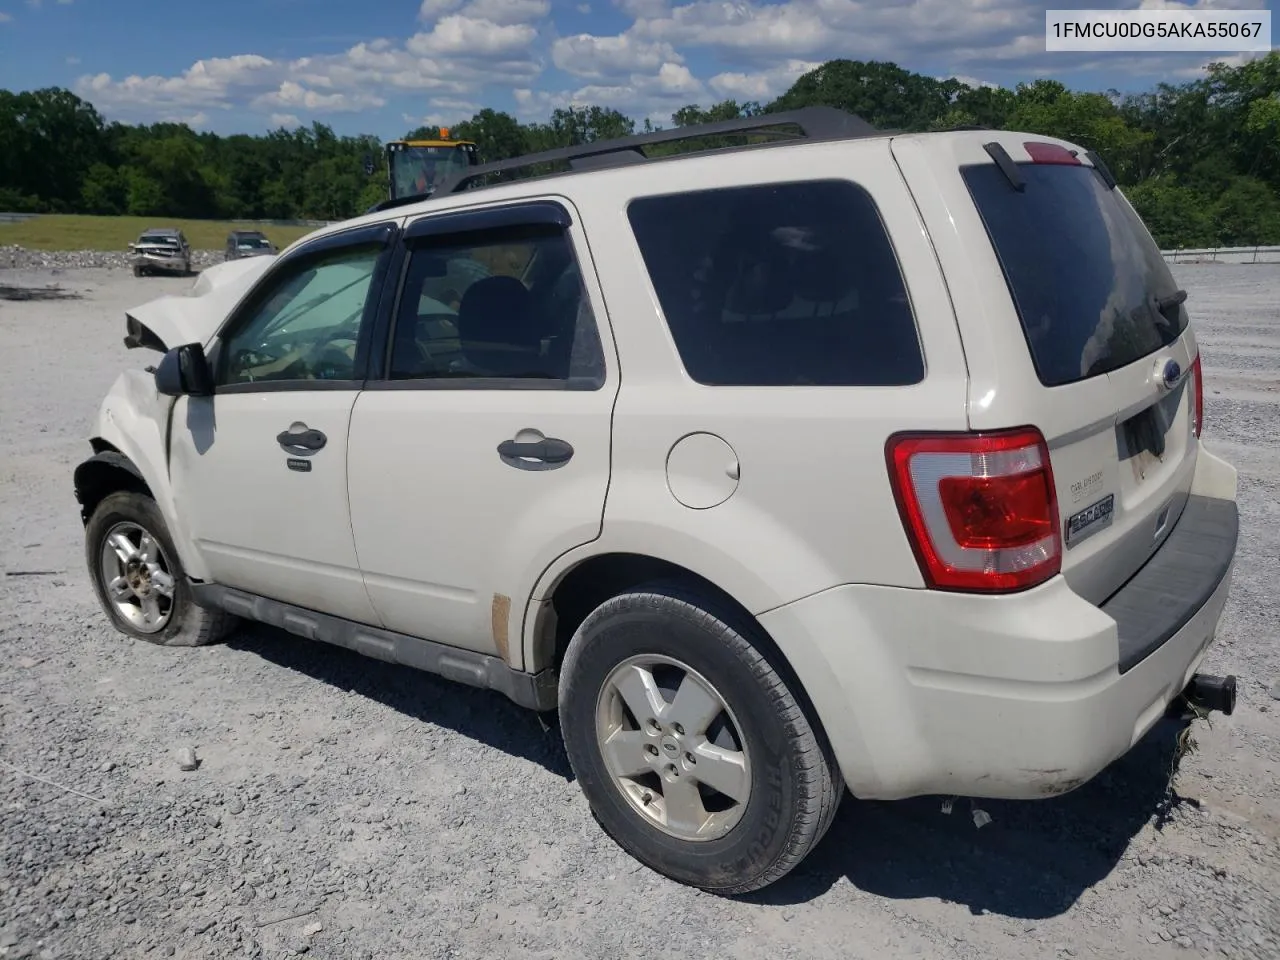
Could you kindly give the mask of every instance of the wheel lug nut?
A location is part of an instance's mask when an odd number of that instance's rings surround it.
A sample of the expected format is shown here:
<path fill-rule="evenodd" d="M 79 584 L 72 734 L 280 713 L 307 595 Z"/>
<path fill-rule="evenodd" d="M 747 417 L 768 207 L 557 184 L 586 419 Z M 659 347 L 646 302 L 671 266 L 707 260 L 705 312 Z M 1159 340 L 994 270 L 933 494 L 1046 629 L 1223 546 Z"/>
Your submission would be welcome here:
<path fill-rule="evenodd" d="M 677 722 L 674 726 L 674 730 L 677 735 L 683 736 L 685 732 L 683 726 Z"/>
<path fill-rule="evenodd" d="M 692 765 L 696 765 L 696 758 L 692 753 L 686 752 L 685 756 L 685 760 L 687 764 Z"/>
<path fill-rule="evenodd" d="M 659 751 L 658 751 L 657 747 L 651 744 L 645 746 L 646 752 L 651 756 L 657 756 Z"/>

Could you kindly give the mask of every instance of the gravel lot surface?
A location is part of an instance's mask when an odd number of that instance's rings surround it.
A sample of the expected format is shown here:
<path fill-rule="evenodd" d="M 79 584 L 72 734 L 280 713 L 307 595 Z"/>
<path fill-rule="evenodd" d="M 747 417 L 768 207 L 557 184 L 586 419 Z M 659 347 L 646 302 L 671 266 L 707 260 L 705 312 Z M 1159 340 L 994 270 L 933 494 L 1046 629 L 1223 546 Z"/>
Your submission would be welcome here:
<path fill-rule="evenodd" d="M 70 472 L 84 456 L 95 407 L 119 371 L 156 358 L 122 348 L 124 308 L 189 286 L 191 279 L 133 278 L 126 270 L 25 265 L 10 270 L 0 256 L 0 846 L 0 957 L 149 957 L 608 958 L 626 956 L 817 958 L 1239 957 L 1272 960 L 1280 955 L 1280 728 L 1277 574 L 1280 566 L 1280 266 L 1178 265 L 1205 354 L 1207 442 L 1239 468 L 1242 539 L 1231 601 L 1206 670 L 1240 676 L 1237 714 L 1191 727 L 1199 748 L 1183 760 L 1167 792 L 1177 726 L 1168 721 L 1100 777 L 1065 798 L 1027 803 L 981 802 L 992 821 L 979 830 L 965 798 L 944 815 L 941 797 L 882 804 L 846 799 L 831 833 L 797 872 L 757 896 L 719 899 L 665 881 L 622 854 L 593 822 L 553 731 L 501 698 L 258 627 L 245 628 L 224 645 L 191 650 L 131 642 L 110 630 L 88 583 Z M 5 300 L 5 288 L 50 288 L 46 299 Z M 181 769 L 187 748 L 199 758 L 196 770 Z"/>

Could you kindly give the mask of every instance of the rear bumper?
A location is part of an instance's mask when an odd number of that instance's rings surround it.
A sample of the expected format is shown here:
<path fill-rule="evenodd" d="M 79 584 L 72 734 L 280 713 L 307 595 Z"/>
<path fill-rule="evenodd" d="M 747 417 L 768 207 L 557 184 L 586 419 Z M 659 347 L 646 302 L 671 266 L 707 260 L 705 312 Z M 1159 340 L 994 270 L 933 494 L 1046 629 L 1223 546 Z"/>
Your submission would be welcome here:
<path fill-rule="evenodd" d="M 1195 673 L 1212 641 L 1230 590 L 1238 529 L 1232 468 L 1201 450 L 1202 469 L 1231 471 L 1231 482 L 1211 490 L 1229 497 L 1194 494 L 1172 534 L 1148 564 L 1100 608 L 1082 599 L 1059 577 L 1031 591 L 998 598 L 884 587 L 845 586 L 770 611 L 759 618 L 791 660 L 822 721 L 850 789 L 857 796 L 886 799 L 928 794 L 1030 799 L 1064 793 L 1084 783 L 1133 746 L 1153 726 Z"/>

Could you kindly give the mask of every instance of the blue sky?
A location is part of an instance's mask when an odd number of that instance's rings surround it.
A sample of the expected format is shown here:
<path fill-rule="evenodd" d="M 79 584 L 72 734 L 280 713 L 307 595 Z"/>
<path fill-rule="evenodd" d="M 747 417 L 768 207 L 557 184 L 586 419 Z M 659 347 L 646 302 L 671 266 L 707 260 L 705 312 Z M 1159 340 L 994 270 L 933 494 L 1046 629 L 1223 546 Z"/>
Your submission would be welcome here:
<path fill-rule="evenodd" d="M 506 110 L 526 121 L 544 119 L 555 106 L 592 102 L 665 123 L 681 105 L 732 99 L 766 101 L 785 90 L 799 74 L 832 57 L 891 60 L 920 73 L 1009 86 L 1045 75 L 1077 88 L 1134 90 L 1195 77 L 1209 59 L 1233 59 L 1231 55 L 1047 54 L 1044 49 L 1044 11 L 1048 8 L 1271 8 L 1269 0 L 934 0 L 363 0 L 0 0 L 0 88 L 15 90 L 55 85 L 72 88 L 109 118 L 127 121 L 183 120 L 202 130 L 259 132 L 274 126 L 319 120 L 342 132 L 397 136 L 420 123 L 457 123 L 483 105 Z"/>

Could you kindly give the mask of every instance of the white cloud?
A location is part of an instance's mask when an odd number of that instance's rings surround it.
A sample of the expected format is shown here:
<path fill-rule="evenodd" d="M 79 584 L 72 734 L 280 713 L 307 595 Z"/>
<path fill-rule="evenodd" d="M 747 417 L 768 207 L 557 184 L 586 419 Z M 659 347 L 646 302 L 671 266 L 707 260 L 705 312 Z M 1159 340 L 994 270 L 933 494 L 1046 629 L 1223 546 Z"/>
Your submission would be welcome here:
<path fill-rule="evenodd" d="M 484 107 L 480 103 L 467 100 L 444 97 L 438 97 L 431 100 L 430 105 L 440 110 L 457 111 L 461 113 L 466 113 L 470 116 L 480 111 Z"/>
<path fill-rule="evenodd" d="M 191 115 L 172 114 L 166 115 L 162 119 L 167 122 L 184 124 L 194 129 L 198 129 L 207 125 L 209 119 L 208 114 L 203 111 L 199 111 Z"/>
<path fill-rule="evenodd" d="M 668 10 L 669 6 L 667 0 L 614 0 L 614 5 L 629 16 L 637 19 L 658 17 Z"/>
<path fill-rule="evenodd" d="M 579 3 L 576 7 L 577 12 L 585 15 L 590 13 L 592 9 L 590 3 Z"/>
<path fill-rule="evenodd" d="M 69 65 L 79 65 L 81 61 L 80 57 L 76 56 L 67 56 L 64 61 Z"/>
<path fill-rule="evenodd" d="M 451 15 L 440 19 L 429 33 L 419 33 L 410 38 L 406 45 L 409 51 L 420 57 L 456 57 L 462 59 L 485 59 L 509 55 L 523 58 L 537 35 L 537 29 L 527 24 L 498 25 L 490 21 L 473 19 L 459 15 Z"/>
<path fill-rule="evenodd" d="M 326 112 L 331 113 L 354 112 L 368 108 L 383 106 L 387 101 L 378 95 L 367 93 L 322 93 L 305 87 L 293 80 L 284 80 L 277 89 L 254 98 L 250 104 L 251 108 L 264 111 L 274 109 L 302 108 L 310 112 Z"/>
<path fill-rule="evenodd" d="M 11 22 L 13 18 L 10 14 L 0 11 L 0 23 Z"/>
<path fill-rule="evenodd" d="M 137 106 L 152 110 L 168 108 L 226 108 L 230 106 L 230 95 L 237 90 L 252 90 L 273 79 L 277 72 L 277 65 L 266 58 L 254 54 L 198 61 L 181 75 L 171 77 L 131 75 L 118 80 L 105 73 L 82 77 L 76 86 L 79 92 L 101 109 Z"/>
<path fill-rule="evenodd" d="M 994 89 L 999 88 L 1000 85 L 996 83 L 961 74 L 962 75 L 949 75 L 935 77 L 940 81 L 944 81 L 950 79 L 956 80 L 974 89 L 981 88 L 989 88 Z"/>
<path fill-rule="evenodd" d="M 542 91 L 519 89 L 513 91 L 521 120 L 542 120 L 557 108 L 595 105 L 618 110 L 631 117 L 663 118 L 661 122 L 669 123 L 671 114 L 680 107 L 707 99 L 707 87 L 684 64 L 665 63 L 652 73 L 634 73 L 626 77 L 587 85 L 574 90 Z"/>
<path fill-rule="evenodd" d="M 419 12 L 419 20 L 429 22 L 446 13 L 452 12 L 461 6 L 462 0 L 423 0 Z"/>
<path fill-rule="evenodd" d="M 670 43 L 641 40 L 626 34 L 615 36 L 594 36 L 587 33 L 559 38 L 553 42 L 551 49 L 552 60 L 557 68 L 577 76 L 593 78 L 638 72 L 653 72 L 666 63 L 682 63 L 683 59 Z"/>
<path fill-rule="evenodd" d="M 461 16 L 501 25 L 520 24 L 547 18 L 551 8 L 550 0 L 471 0 L 459 12 Z"/>
<path fill-rule="evenodd" d="M 755 101 L 764 102 L 774 99 L 789 88 L 799 76 L 821 65 L 819 61 L 789 60 L 775 67 L 751 73 L 739 72 L 726 72 L 713 76 L 707 83 L 722 98 L 743 101 Z"/>
<path fill-rule="evenodd" d="M 482 94 L 488 85 L 529 86 L 543 70 L 531 50 L 538 31 L 528 24 L 497 24 L 453 14 L 442 19 L 429 31 L 416 34 L 403 45 L 382 39 L 359 43 L 338 54 L 275 60 L 254 54 L 198 61 L 181 74 L 115 77 L 106 73 L 81 77 L 74 88 L 102 111 L 129 119 L 149 119 L 172 112 L 246 107 L 264 114 L 278 113 L 304 116 L 348 113 L 380 107 L 399 92 L 448 97 L 471 104 L 488 98 Z M 534 5 L 545 0 L 520 0 Z"/>
<path fill-rule="evenodd" d="M 301 121 L 296 115 L 289 113 L 272 113 L 270 116 L 270 122 L 273 127 L 283 127 L 291 129 L 301 126 Z"/>
<path fill-rule="evenodd" d="M 1001 57 L 1037 52 L 1043 56 L 1043 13 L 1024 0 L 914 0 L 890 4 L 864 0 L 792 0 L 774 5 L 750 0 L 700 0 L 667 9 L 653 0 L 619 0 L 620 4 L 635 11 L 637 19 L 627 33 L 649 40 L 665 40 L 683 47 L 708 47 L 745 64 L 774 67 L 783 59 L 823 60 L 837 57 L 890 60 L 901 63 L 912 58 L 940 57 Z"/>

